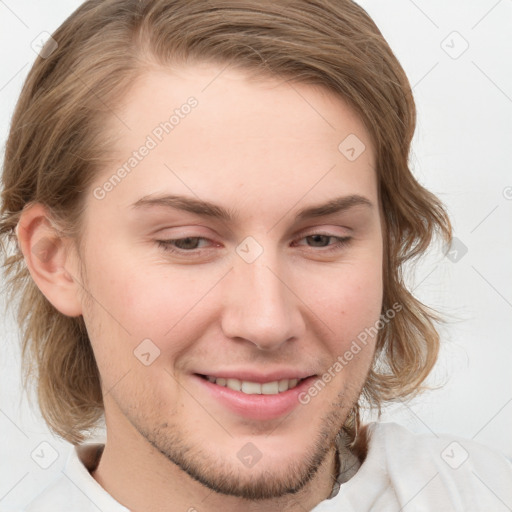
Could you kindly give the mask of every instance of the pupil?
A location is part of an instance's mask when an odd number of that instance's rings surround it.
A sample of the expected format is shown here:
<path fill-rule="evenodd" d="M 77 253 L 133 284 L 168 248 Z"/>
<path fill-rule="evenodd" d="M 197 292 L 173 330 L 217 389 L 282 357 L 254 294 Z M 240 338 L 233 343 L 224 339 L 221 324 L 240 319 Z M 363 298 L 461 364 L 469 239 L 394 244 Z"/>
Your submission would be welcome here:
<path fill-rule="evenodd" d="M 186 249 L 193 249 L 197 248 L 198 238 L 199 237 L 187 237 L 176 242 L 176 244 L 179 248 Z M 190 245 L 190 241 L 196 242 Z"/>
<path fill-rule="evenodd" d="M 328 242 L 328 240 L 330 237 L 326 235 L 312 235 L 308 238 L 314 239 L 315 242 L 323 241 L 321 239 L 323 238 L 325 242 Z M 320 246 L 325 246 L 328 244 L 320 244 Z"/>

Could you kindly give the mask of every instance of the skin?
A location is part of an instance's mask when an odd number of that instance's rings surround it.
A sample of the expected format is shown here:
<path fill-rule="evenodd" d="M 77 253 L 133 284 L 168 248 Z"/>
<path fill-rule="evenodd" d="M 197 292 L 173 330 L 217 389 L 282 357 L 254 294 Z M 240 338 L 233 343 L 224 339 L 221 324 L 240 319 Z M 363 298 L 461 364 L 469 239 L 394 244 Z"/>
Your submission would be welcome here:
<path fill-rule="evenodd" d="M 244 72 L 201 63 L 169 71 L 154 68 L 135 82 L 116 113 L 130 129 L 113 117 L 110 129 L 118 135 L 113 162 L 98 175 L 87 196 L 84 224 L 84 252 L 78 255 L 70 241 L 56 236 L 40 203 L 24 210 L 18 235 L 32 277 L 50 302 L 62 313 L 71 316 L 83 315 L 102 379 L 107 431 L 106 447 L 94 478 L 119 502 L 134 511 L 153 510 L 248 511 L 310 510 L 330 495 L 335 475 L 335 437 L 361 392 L 374 352 L 373 339 L 306 405 L 297 405 L 290 414 L 271 421 L 251 420 L 225 409 L 190 374 L 197 372 L 215 375 L 217 369 L 252 368 L 257 371 L 281 368 L 304 369 L 321 376 L 346 351 L 359 333 L 379 320 L 382 304 L 383 228 L 372 143 L 360 119 L 342 99 L 321 88 L 305 84 L 287 84 L 276 79 L 249 80 Z M 92 195 L 144 142 L 149 133 L 192 95 L 200 102 L 132 171 L 101 200 Z M 136 209 L 130 206 L 144 195 L 168 193 L 208 200 L 238 213 L 238 220 L 232 223 L 164 207 Z M 367 198 L 373 206 L 360 205 L 332 215 L 295 221 L 298 210 L 352 193 Z M 367 148 L 355 161 L 349 161 L 337 148 L 349 134 L 356 134 Z M 142 340 L 149 338 L 161 353 L 148 367 L 133 354 Z M 236 247 L 250 235 L 264 251 L 250 264 L 238 255 Z M 263 454 L 253 467 L 245 467 L 236 455 L 250 441 Z M 165 251 L 156 240 L 180 239 L 197 236 L 179 254 Z M 35 257 L 33 247 L 42 240 L 52 240 L 52 249 L 46 258 Z M 335 248 L 335 237 L 352 237 L 345 246 Z"/>

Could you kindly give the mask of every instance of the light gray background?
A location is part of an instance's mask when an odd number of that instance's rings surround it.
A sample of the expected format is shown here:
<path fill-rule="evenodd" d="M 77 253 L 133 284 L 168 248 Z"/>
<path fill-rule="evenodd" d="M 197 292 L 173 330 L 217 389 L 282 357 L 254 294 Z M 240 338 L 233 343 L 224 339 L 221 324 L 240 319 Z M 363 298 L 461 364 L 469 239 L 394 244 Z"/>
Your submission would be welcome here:
<path fill-rule="evenodd" d="M 404 67 L 413 86 L 418 109 L 418 126 L 413 148 L 412 163 L 417 178 L 440 197 L 447 206 L 455 228 L 455 235 L 467 249 L 467 253 L 454 262 L 445 257 L 440 246 L 419 266 L 411 283 L 420 299 L 451 317 L 451 323 L 442 328 L 443 348 L 439 362 L 430 380 L 432 384 L 447 383 L 441 390 L 433 391 L 408 404 L 396 404 L 384 412 L 383 420 L 399 422 L 418 432 L 447 433 L 479 441 L 512 457 L 512 380 L 510 368 L 512 361 L 512 69 L 512 0 L 479 0 L 465 1 L 425 0 L 365 0 L 360 2 L 373 17 Z M 31 411 L 20 391 L 18 333 L 11 310 L 10 316 L 1 319 L 0 424 L 0 509 L 13 510 L 28 502 L 62 469 L 70 445 L 50 435 L 36 411 Z M 43 31 L 52 32 L 82 2 L 78 0 L 0 0 L 0 142 L 3 153 L 10 118 L 24 79 L 36 57 L 30 43 Z M 48 463 L 54 454 L 58 459 L 47 469 L 41 469 L 37 455 L 44 453 Z M 0 301 L 5 301 L 1 282 Z"/>

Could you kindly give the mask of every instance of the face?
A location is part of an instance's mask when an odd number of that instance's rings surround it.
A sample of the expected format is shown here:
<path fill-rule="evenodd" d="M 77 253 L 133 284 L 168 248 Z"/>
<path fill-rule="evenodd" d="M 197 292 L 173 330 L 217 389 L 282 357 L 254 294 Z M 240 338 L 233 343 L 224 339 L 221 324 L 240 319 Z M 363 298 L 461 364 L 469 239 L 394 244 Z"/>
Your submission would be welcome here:
<path fill-rule="evenodd" d="M 148 71 L 133 86 L 111 126 L 120 139 L 113 151 L 116 161 L 100 173 L 88 193 L 82 258 L 90 301 L 83 301 L 83 314 L 101 375 L 108 433 L 133 444 L 151 446 L 199 482 L 219 493 L 252 499 L 269 498 L 302 488 L 324 461 L 348 413 L 359 396 L 373 356 L 374 346 L 371 340 L 346 364 L 334 367 L 360 333 L 378 321 L 382 305 L 382 229 L 373 150 L 368 133 L 355 113 L 339 98 L 322 89 L 303 84 L 288 85 L 277 80 L 249 80 L 243 72 L 198 64 L 173 71 Z M 202 375 L 227 380 L 212 383 Z"/>

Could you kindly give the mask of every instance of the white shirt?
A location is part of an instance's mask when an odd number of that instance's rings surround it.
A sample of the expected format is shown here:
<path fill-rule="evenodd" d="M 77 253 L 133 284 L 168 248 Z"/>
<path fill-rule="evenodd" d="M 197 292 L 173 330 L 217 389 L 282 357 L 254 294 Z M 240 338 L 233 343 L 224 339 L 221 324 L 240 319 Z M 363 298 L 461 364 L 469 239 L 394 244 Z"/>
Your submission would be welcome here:
<path fill-rule="evenodd" d="M 355 474 L 345 481 L 340 477 L 341 484 L 333 489 L 331 497 L 318 504 L 311 512 L 453 512 L 510 512 L 512 508 L 512 463 L 499 453 L 479 443 L 443 434 L 438 437 L 428 434 L 416 434 L 397 424 L 375 422 L 369 424 L 369 446 L 366 458 Z M 83 445 L 71 451 L 61 475 L 33 501 L 25 508 L 24 512 L 123 512 L 130 511 L 111 497 L 91 476 L 83 461 L 93 458 L 100 445 Z"/>

